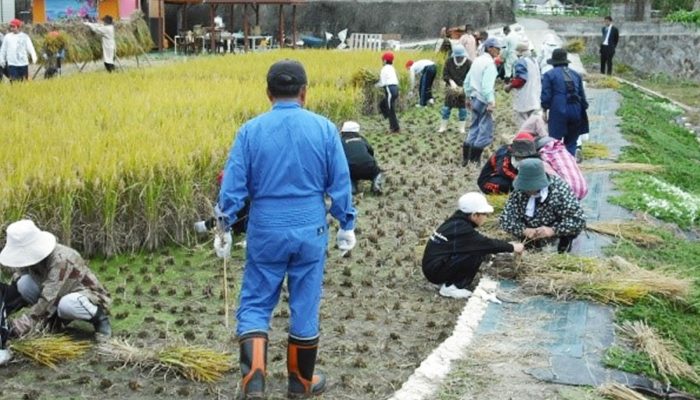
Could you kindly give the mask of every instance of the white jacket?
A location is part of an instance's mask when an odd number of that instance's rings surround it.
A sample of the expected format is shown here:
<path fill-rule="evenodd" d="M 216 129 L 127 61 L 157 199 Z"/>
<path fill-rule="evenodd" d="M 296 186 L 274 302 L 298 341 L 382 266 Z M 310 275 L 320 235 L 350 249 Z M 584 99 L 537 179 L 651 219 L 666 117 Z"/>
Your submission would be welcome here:
<path fill-rule="evenodd" d="M 535 60 L 530 56 L 525 56 L 516 61 L 515 70 L 513 74 L 513 78 L 520 77 L 518 72 L 521 68 L 518 66 L 524 64 L 526 70 L 523 78 L 527 81 L 521 88 L 517 89 L 516 95 L 513 103 L 513 107 L 516 112 L 524 113 L 540 109 L 541 81 L 541 77 L 539 68 Z"/>
<path fill-rule="evenodd" d="M 16 33 L 10 32 L 5 35 L 2 41 L 2 45 L 0 48 L 0 65 L 4 65 L 20 67 L 28 66 L 29 62 L 28 56 L 31 56 L 32 63 L 37 63 L 37 56 L 30 37 L 23 32 Z"/>
<path fill-rule="evenodd" d="M 102 38 L 103 62 L 110 64 L 114 64 L 114 59 L 116 50 L 115 33 L 114 26 L 110 25 L 94 24 L 96 23 L 85 22 L 84 24 L 88 26 L 94 32 Z"/>

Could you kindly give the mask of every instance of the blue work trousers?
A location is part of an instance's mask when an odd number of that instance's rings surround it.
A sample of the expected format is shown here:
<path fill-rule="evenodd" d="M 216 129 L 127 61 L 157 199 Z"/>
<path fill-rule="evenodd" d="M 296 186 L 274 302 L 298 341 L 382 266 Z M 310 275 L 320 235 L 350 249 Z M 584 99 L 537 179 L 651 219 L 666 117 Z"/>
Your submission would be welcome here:
<path fill-rule="evenodd" d="M 447 106 L 443 106 L 441 110 L 441 115 L 443 120 L 448 120 L 451 114 L 451 110 L 453 109 Z M 465 107 L 461 107 L 459 108 L 458 109 L 458 113 L 459 121 L 466 121 L 468 113 Z"/>
<path fill-rule="evenodd" d="M 424 68 L 421 77 L 419 87 L 419 104 L 422 106 L 426 106 L 429 100 L 433 99 L 432 90 L 433 83 L 437 72 L 437 69 L 435 65 L 429 65 Z"/>
<path fill-rule="evenodd" d="M 244 271 L 239 304 L 236 317 L 238 322 L 236 333 L 238 336 L 252 332 L 265 332 L 269 330 L 271 315 L 279 300 L 281 289 L 286 276 L 289 295 L 290 321 L 289 335 L 300 340 L 316 338 L 319 334 L 319 311 L 328 234 L 326 225 L 283 228 L 277 227 L 257 227 L 252 222 L 248 224 L 247 241 L 247 259 Z"/>
<path fill-rule="evenodd" d="M 493 131 L 494 127 L 492 115 L 492 112 L 487 111 L 487 104 L 474 97 L 471 98 L 472 110 L 472 122 L 466 139 L 464 143 L 474 148 L 478 148 L 482 149 L 490 145 L 493 140 Z"/>

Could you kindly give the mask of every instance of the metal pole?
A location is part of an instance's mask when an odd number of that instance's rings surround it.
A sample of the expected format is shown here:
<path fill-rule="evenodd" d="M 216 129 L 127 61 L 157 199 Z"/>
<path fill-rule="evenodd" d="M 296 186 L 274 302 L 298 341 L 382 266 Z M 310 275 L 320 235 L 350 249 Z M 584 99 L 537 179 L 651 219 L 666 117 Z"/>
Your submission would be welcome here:
<path fill-rule="evenodd" d="M 283 6 L 284 5 L 280 4 L 279 9 L 279 21 L 278 25 L 279 31 L 279 45 L 280 49 L 284 47 L 284 23 L 283 10 Z"/>

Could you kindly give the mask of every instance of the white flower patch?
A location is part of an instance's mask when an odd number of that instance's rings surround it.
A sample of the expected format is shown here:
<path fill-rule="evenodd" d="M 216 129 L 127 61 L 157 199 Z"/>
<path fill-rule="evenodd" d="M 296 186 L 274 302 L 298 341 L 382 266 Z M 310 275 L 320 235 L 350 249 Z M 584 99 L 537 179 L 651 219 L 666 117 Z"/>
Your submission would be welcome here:
<path fill-rule="evenodd" d="M 640 186 L 645 187 L 649 193 L 642 193 L 642 199 L 648 212 L 656 217 L 671 217 L 686 220 L 692 225 L 700 216 L 700 197 L 696 195 L 686 192 L 675 186 L 653 177 L 649 177 L 640 182 Z"/>
<path fill-rule="evenodd" d="M 668 102 L 656 102 L 655 105 L 660 108 L 667 111 L 671 112 L 675 114 L 679 114 L 682 113 L 682 109 L 672 103 Z"/>

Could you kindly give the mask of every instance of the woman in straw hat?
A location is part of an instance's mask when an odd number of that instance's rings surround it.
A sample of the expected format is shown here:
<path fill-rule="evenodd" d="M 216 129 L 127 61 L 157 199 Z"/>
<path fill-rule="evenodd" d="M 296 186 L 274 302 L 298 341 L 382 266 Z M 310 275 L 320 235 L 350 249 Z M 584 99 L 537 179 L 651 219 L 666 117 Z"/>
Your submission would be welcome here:
<path fill-rule="evenodd" d="M 513 183 L 515 191 L 511 193 L 507 201 L 500 219 L 502 229 L 529 243 L 529 247 L 542 247 L 550 242 L 558 241 L 558 253 L 569 252 L 573 241 L 585 227 L 584 211 L 568 184 L 558 177 L 553 175 L 546 175 L 542 160 L 535 158 L 528 158 L 520 162 L 518 174 Z"/>
<path fill-rule="evenodd" d="M 36 328 L 50 326 L 74 320 L 86 320 L 93 324 L 96 334 L 105 337 L 111 336 L 111 328 L 107 313 L 111 300 L 108 293 L 88 267 L 77 251 L 57 243 L 56 237 L 52 234 L 41 230 L 30 220 L 21 220 L 8 225 L 6 232 L 6 243 L 0 254 L 0 264 L 14 272 L 12 284 L 0 284 L 7 316 L 26 306 L 32 307 L 20 317 L 13 320 L 9 325 L 10 333 L 15 336 L 21 336 Z"/>

